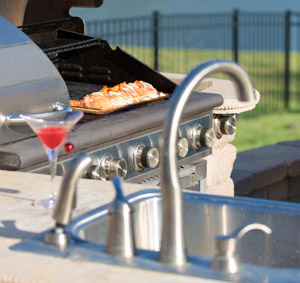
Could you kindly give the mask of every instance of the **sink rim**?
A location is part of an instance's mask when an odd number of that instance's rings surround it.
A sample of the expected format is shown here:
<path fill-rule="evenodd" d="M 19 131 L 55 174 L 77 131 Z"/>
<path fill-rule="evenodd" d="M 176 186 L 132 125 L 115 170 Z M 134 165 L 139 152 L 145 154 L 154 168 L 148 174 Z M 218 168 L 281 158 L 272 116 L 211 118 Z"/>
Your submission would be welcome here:
<path fill-rule="evenodd" d="M 245 197 L 234 197 L 215 195 L 199 193 L 196 192 L 184 191 L 182 195 L 183 195 L 183 199 L 187 199 L 190 201 L 197 200 L 197 202 L 200 198 L 202 202 L 210 204 L 225 205 L 231 205 L 237 207 L 241 207 L 244 209 L 255 208 L 267 211 L 285 213 L 289 214 L 290 213 L 300 215 L 300 204 L 285 202 L 270 200 L 249 198 Z M 90 218 L 95 219 L 106 217 L 108 212 L 109 202 L 108 204 L 103 205 L 74 218 L 65 228 L 67 232 L 71 234 L 74 238 L 84 242 L 84 240 L 79 237 L 77 232 L 79 228 L 90 223 Z M 132 205 L 136 203 L 141 201 L 146 200 L 153 198 L 161 198 L 161 193 L 160 189 L 146 189 L 130 194 L 126 198 L 127 202 Z"/>
<path fill-rule="evenodd" d="M 226 232 L 231 233 L 238 228 L 251 223 L 261 221 L 257 220 L 251 221 L 251 211 L 253 211 L 254 215 L 261 211 L 263 215 L 273 215 L 278 213 L 282 215 L 290 214 L 294 217 L 300 214 L 300 205 L 298 204 L 256 199 L 222 196 L 210 195 L 186 191 L 183 194 L 183 200 L 191 204 L 194 200 L 197 205 L 208 205 L 208 207 L 222 207 L 223 205 L 234 211 L 245 211 L 245 215 L 249 215 L 249 222 L 237 224 L 236 228 L 232 227 Z M 74 241 L 92 243 L 105 247 L 105 230 L 100 231 L 100 241 L 98 243 L 95 237 L 99 232 L 93 232 L 93 224 L 99 222 L 100 227 L 106 227 L 107 224 L 102 225 L 103 218 L 106 223 L 108 215 L 108 203 L 84 214 L 73 220 L 66 228 L 67 231 Z M 296 261 L 286 265 L 278 260 L 273 261 L 269 255 L 266 260 L 256 265 L 255 257 L 245 257 L 245 253 L 242 253 L 243 263 L 268 268 L 280 268 L 294 270 L 300 268 Z M 145 201 L 151 201 L 155 199 L 161 200 L 161 193 L 159 189 L 146 189 L 126 196 L 128 201 L 131 205 Z M 160 245 L 159 236 L 161 232 L 159 228 L 153 235 L 150 228 L 148 236 L 153 240 L 143 242 L 143 235 L 140 239 L 141 234 L 137 231 L 138 238 L 136 243 L 138 248 L 153 251 L 159 251 Z M 208 249 L 200 246 L 195 250 L 187 243 L 186 248 L 190 255 L 197 257 L 212 258 L 215 252 L 213 245 Z M 216 236 L 223 234 L 214 229 L 213 233 L 208 235 L 212 242 Z M 294 253 L 289 253 L 289 245 L 286 253 L 293 257 Z M 91 225 L 91 235 L 87 234 L 90 228 L 85 227 Z M 274 251 L 278 257 L 278 250 L 276 247 Z M 280 227 L 275 222 L 274 227 Z M 263 261 L 262 253 L 259 258 Z M 187 235 L 187 240 L 191 237 Z M 195 243 L 193 239 L 190 243 Z M 273 247 L 270 251 L 273 253 Z M 294 220 L 290 218 L 292 222 Z"/>
<path fill-rule="evenodd" d="M 30 239 L 26 239 L 10 248 L 13 250 L 75 259 L 98 262 L 104 264 L 110 264 L 143 269 L 162 272 L 166 272 L 212 279 L 230 281 L 238 281 L 257 282 L 258 278 L 261 281 L 265 280 L 274 281 L 278 280 L 292 282 L 297 282 L 300 277 L 300 268 L 281 268 L 275 267 L 254 265 L 242 263 L 242 270 L 239 274 L 230 275 L 218 272 L 209 268 L 211 258 L 199 255 L 188 254 L 189 261 L 187 265 L 181 270 L 160 263 L 153 259 L 157 257 L 157 252 L 138 250 L 138 256 L 135 256 L 130 263 L 122 259 L 110 256 L 105 253 L 105 244 L 88 242 L 76 237 L 72 231 L 76 231 L 79 224 L 83 224 L 84 218 L 87 223 L 88 215 L 96 215 L 95 212 L 100 216 L 104 216 L 107 211 L 108 203 L 75 218 L 67 227 L 67 232 L 70 233 L 70 244 L 63 252 L 54 247 L 43 243 L 43 237 L 46 231 Z M 275 201 L 271 201 L 243 198 L 209 195 L 192 192 L 184 192 L 184 197 L 190 197 L 191 201 L 196 195 L 206 202 L 230 203 L 245 207 L 247 205 L 265 209 L 269 209 L 286 213 L 300 214 L 300 205 Z M 161 197 L 160 189 L 148 189 L 131 194 L 127 197 L 128 201 L 132 203 L 149 198 L 149 196 L 156 197 Z"/>

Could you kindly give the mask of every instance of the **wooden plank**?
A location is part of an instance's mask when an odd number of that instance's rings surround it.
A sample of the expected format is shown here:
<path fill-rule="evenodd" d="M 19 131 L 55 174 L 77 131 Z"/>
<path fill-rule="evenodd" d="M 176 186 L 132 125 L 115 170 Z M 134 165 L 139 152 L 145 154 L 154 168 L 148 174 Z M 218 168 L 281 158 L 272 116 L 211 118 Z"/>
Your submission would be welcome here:
<path fill-rule="evenodd" d="M 80 106 L 71 106 L 72 109 L 77 110 L 84 111 L 82 112 L 87 113 L 101 115 L 109 114 L 117 111 L 122 110 L 139 105 L 141 105 L 158 101 L 164 100 L 169 98 L 169 94 L 165 94 L 165 96 L 163 97 L 153 98 L 148 100 L 144 100 L 140 102 L 136 103 L 128 104 L 124 106 L 107 109 L 101 109 L 91 108 Z"/>

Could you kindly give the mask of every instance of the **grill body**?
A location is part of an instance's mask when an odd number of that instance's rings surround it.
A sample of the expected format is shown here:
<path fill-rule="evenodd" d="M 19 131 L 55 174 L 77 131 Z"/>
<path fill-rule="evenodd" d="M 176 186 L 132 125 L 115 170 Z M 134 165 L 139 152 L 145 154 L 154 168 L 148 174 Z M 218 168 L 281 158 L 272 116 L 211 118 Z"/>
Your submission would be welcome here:
<path fill-rule="evenodd" d="M 100 6 L 102 1 L 28 1 L 26 8 L 21 15 L 11 15 L 4 9 L 0 9 L 0 14 L 6 18 L 0 17 L 0 24 L 7 37 L 1 37 L 0 46 L 0 59 L 6 64 L 1 64 L 1 72 L 7 74 L 0 84 L 0 169 L 26 171 L 38 173 L 48 173 L 47 157 L 39 140 L 33 134 L 24 122 L 9 124 L 10 118 L 21 113 L 31 113 L 55 111 L 57 103 L 69 107 L 69 99 L 80 99 L 85 95 L 98 90 L 104 85 L 112 86 L 124 81 L 129 82 L 141 80 L 151 83 L 157 90 L 169 94 L 171 100 L 176 84 L 165 76 L 149 67 L 120 48 L 113 49 L 104 39 L 91 37 L 84 34 L 84 22 L 80 19 L 71 17 L 68 13 L 71 6 Z M 85 114 L 83 119 L 68 136 L 68 140 L 74 144 L 75 150 L 71 155 L 61 150 L 59 158 L 58 174 L 62 174 L 70 159 L 79 151 L 85 151 L 93 156 L 94 166 L 85 173 L 85 177 L 104 180 L 109 180 L 113 175 L 123 174 L 127 182 L 159 184 L 159 173 L 156 161 L 152 159 L 152 152 L 157 155 L 163 142 L 162 135 L 169 99 L 131 107 L 106 115 Z M 179 174 L 183 187 L 200 191 L 205 188 L 206 164 L 203 158 L 211 153 L 211 148 L 204 146 L 195 147 L 195 128 L 212 129 L 212 110 L 224 102 L 219 94 L 205 93 L 205 89 L 200 92 L 195 92 L 185 108 L 178 135 L 187 149 L 187 153 L 178 157 Z M 17 19 L 19 28 L 6 20 Z M 42 3 L 51 10 L 45 13 Z M 199 113 L 200 104 L 204 112 Z M 146 150 L 139 150 L 140 146 Z M 13 61 L 8 62 L 7 58 Z"/>

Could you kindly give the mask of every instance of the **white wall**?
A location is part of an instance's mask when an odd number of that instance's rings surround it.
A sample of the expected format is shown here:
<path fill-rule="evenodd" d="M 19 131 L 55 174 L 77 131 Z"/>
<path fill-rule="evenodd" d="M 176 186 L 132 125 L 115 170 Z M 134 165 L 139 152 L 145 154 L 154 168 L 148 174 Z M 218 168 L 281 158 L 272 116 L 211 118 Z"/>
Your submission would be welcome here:
<path fill-rule="evenodd" d="M 225 12 L 232 11 L 235 7 L 243 11 L 253 11 L 264 12 L 284 11 L 288 9 L 294 11 L 300 11 L 300 0 L 207 0 L 130 0 L 104 0 L 103 5 L 99 8 L 72 8 L 71 14 L 75 16 L 79 16 L 87 20 L 93 20 L 115 18 L 129 17 L 141 15 L 148 15 L 152 13 L 152 11 L 156 10 L 166 14 L 181 13 L 190 13 Z"/>

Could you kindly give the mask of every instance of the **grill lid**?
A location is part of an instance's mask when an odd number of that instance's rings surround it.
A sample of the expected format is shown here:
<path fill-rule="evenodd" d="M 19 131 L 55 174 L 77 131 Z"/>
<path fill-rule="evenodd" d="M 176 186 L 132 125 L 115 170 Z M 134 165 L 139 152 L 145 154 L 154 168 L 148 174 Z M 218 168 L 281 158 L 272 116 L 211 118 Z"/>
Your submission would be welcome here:
<path fill-rule="evenodd" d="M 33 134 L 23 120 L 20 120 L 18 113 L 29 113 L 48 112 L 67 107 L 62 105 L 69 105 L 69 97 L 68 90 L 64 81 L 55 67 L 48 58 L 36 44 L 16 27 L 0 16 L 0 24 L 1 28 L 0 37 L 0 71 L 1 75 L 0 86 L 0 144 L 2 144 L 27 137 Z"/>
<path fill-rule="evenodd" d="M 62 22 L 61 28 L 82 33 L 84 32 L 84 23 L 82 19 L 75 17 L 70 16 L 69 11 L 72 7 L 97 7 L 102 6 L 103 0 L 32 0 L 0 0 L 0 15 L 8 20 L 16 26 L 29 25 L 41 22 L 56 21 L 63 19 L 68 19 L 67 22 Z"/>

